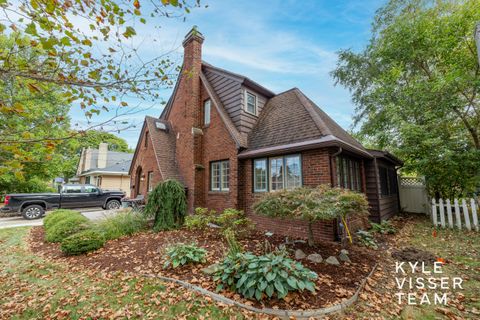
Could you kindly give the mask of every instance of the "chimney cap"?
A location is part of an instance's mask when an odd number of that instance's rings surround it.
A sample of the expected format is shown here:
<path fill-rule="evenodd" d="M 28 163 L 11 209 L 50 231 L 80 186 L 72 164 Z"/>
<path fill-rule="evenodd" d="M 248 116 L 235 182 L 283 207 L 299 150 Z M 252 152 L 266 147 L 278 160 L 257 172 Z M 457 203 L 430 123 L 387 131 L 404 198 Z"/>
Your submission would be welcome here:
<path fill-rule="evenodd" d="M 196 25 L 192 27 L 192 28 L 186 35 L 182 43 L 185 48 L 186 44 L 193 40 L 196 40 L 200 42 L 201 43 L 203 43 L 204 39 L 205 39 L 203 35 L 199 30 L 198 32 L 198 28 Z"/>

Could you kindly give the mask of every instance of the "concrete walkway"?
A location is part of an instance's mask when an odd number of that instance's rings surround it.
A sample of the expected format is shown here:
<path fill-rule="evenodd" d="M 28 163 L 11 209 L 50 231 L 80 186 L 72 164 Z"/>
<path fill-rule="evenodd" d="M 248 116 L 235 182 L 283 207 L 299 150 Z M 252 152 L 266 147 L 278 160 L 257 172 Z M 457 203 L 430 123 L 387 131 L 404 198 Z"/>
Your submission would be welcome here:
<path fill-rule="evenodd" d="M 0 229 L 7 228 L 19 227 L 30 226 L 38 226 L 43 225 L 43 218 L 34 220 L 27 220 L 20 216 L 15 216 L 13 217 L 6 217 L 0 218 Z M 83 215 L 91 220 L 98 220 L 104 218 L 105 216 L 115 214 L 116 211 L 112 210 L 104 210 L 100 208 L 90 208 L 86 209 L 76 209 L 76 211 L 80 211 Z"/>

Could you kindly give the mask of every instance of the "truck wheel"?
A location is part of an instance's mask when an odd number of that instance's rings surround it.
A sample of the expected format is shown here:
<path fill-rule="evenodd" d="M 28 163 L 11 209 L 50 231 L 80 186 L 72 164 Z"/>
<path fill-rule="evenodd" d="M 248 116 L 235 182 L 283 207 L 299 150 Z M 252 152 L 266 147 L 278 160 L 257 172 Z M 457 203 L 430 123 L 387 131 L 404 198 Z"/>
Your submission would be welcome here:
<path fill-rule="evenodd" d="M 23 217 L 28 220 L 38 219 L 38 218 L 42 217 L 45 212 L 44 208 L 42 206 L 38 205 L 29 205 L 23 209 L 22 214 Z"/>
<path fill-rule="evenodd" d="M 106 205 L 106 209 L 111 210 L 118 209 L 122 206 L 121 205 L 120 201 L 116 200 L 109 200 Z"/>

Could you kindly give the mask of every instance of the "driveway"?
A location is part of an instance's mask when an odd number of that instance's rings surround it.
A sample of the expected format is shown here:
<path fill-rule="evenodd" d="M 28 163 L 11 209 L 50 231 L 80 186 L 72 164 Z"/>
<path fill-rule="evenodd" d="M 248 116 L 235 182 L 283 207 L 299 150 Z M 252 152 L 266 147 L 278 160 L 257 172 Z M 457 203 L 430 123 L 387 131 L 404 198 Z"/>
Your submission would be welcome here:
<path fill-rule="evenodd" d="M 19 227 L 28 226 L 36 226 L 43 225 L 43 218 L 34 220 L 26 220 L 22 218 L 24 217 L 18 216 L 13 217 L 8 217 L 0 218 L 0 229 L 7 228 Z M 101 219 L 107 215 L 115 214 L 115 211 L 111 210 L 105 210 L 98 208 L 99 209 L 93 208 L 89 208 L 87 209 L 77 209 L 77 211 L 80 211 L 83 215 L 91 220 L 96 220 Z"/>

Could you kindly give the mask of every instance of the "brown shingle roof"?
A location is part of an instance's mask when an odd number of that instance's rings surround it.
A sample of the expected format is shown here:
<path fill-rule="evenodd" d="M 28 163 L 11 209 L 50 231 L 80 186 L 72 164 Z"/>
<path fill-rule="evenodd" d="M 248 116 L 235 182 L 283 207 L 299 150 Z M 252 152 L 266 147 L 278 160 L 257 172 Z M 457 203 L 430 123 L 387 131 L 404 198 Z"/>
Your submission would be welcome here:
<path fill-rule="evenodd" d="M 286 145 L 294 145 L 302 142 L 315 141 L 322 138 L 330 143 L 338 140 L 339 145 L 348 147 L 354 151 L 369 156 L 369 154 L 360 143 L 352 137 L 324 112 L 319 108 L 298 89 L 294 88 L 270 98 L 263 110 L 257 123 L 249 135 L 248 142 L 248 150 L 243 152 L 250 154 L 254 150 L 266 149 L 277 146 Z"/>
<path fill-rule="evenodd" d="M 163 180 L 170 179 L 175 179 L 183 182 L 183 179 L 179 172 L 176 162 L 175 154 L 176 146 L 176 137 L 171 127 L 167 121 L 148 116 L 146 116 L 145 121 L 149 131 L 149 134 L 155 154 L 160 173 L 161 173 Z M 159 129 L 156 125 L 157 122 L 165 124 L 166 130 Z"/>

